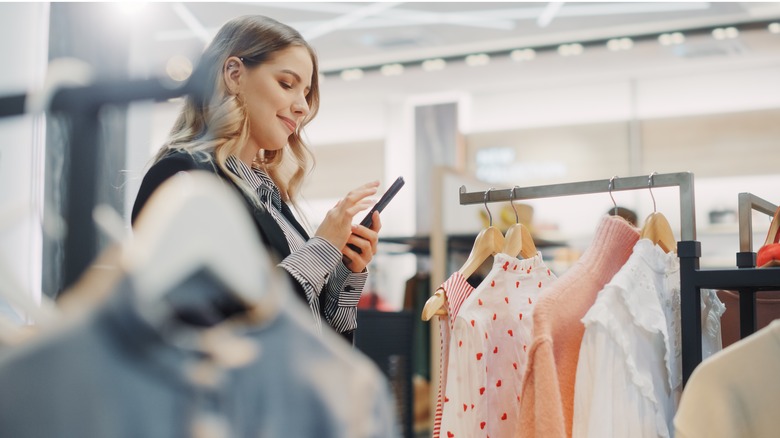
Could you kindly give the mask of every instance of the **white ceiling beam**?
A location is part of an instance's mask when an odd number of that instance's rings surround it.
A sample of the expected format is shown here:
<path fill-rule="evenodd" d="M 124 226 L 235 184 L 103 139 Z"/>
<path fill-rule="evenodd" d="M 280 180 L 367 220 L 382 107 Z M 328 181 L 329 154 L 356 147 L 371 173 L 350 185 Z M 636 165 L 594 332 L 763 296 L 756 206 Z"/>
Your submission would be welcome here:
<path fill-rule="evenodd" d="M 310 41 L 329 33 L 346 27 L 367 17 L 381 13 L 396 6 L 401 3 L 393 2 L 378 2 L 357 9 L 351 12 L 331 20 L 324 22 L 317 26 L 303 31 L 302 33 L 305 39 Z"/>
<path fill-rule="evenodd" d="M 544 28 L 548 26 L 563 6 L 564 2 L 549 2 L 537 19 L 537 24 L 540 28 Z"/>

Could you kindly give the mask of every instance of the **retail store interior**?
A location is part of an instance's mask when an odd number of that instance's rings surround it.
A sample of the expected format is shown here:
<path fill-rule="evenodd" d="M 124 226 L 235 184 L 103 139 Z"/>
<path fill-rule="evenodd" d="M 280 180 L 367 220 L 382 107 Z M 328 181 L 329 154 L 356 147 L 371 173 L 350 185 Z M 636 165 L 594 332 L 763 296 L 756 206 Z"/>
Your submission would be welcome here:
<path fill-rule="evenodd" d="M 83 213 L 84 223 L 67 223 L 85 187 L 73 188 L 74 160 L 80 153 L 72 135 L 73 121 L 48 109 L 58 88 L 155 80 L 174 91 L 188 82 L 205 47 L 225 22 L 241 15 L 269 16 L 298 30 L 315 50 L 319 61 L 320 109 L 304 133 L 316 161 L 302 188 L 299 213 L 314 231 L 331 208 L 350 190 L 373 179 L 381 182 L 378 196 L 400 175 L 407 183 L 383 212 L 379 242 L 358 307 L 355 347 L 373 360 L 388 381 L 399 436 L 430 436 L 434 428 L 440 359 L 438 324 L 420 320 L 424 304 L 440 284 L 467 261 L 478 233 L 492 225 L 504 232 L 515 223 L 526 225 L 547 267 L 562 278 L 588 248 L 603 217 L 619 207 L 632 211 L 640 224 L 653 212 L 664 213 L 677 241 L 700 241 L 700 268 L 722 270 L 738 267 L 737 253 L 756 252 L 766 240 L 774 213 L 753 209 L 741 218 L 740 193 L 748 193 L 777 206 L 780 198 L 780 2 L 136 2 L 0 3 L 0 55 L 5 61 L 0 73 L 0 103 L 22 95 L 24 111 L 0 110 L 0 323 L 35 328 L 37 311 L 19 304 L 27 301 L 42 310 L 66 301 L 67 291 L 87 268 L 69 259 L 73 253 L 66 236 L 78 228 L 92 237 L 77 251 L 91 263 L 115 242 L 132 236 L 130 216 L 143 177 L 182 109 L 183 98 L 175 93 L 158 99 L 126 97 L 100 107 L 95 128 L 96 145 L 89 210 L 99 205 L 112 211 L 102 216 Z M 567 196 L 534 196 L 530 187 L 612 180 L 611 187 Z M 694 196 L 686 199 L 679 186 L 653 187 L 652 177 L 691 172 Z M 647 177 L 647 188 L 621 190 L 628 177 Z M 485 202 L 464 202 L 466 193 L 483 193 Z M 524 194 L 511 204 L 505 195 L 515 187 Z M 694 236 L 681 234 L 691 224 Z M 492 257 L 480 268 L 487 273 Z"/>

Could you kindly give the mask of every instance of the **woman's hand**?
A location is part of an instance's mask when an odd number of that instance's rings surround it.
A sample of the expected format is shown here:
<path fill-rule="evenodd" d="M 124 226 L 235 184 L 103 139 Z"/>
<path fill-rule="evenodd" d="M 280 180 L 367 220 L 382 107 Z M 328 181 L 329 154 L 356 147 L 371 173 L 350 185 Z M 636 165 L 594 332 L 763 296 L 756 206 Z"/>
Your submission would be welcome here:
<path fill-rule="evenodd" d="M 378 232 L 381 228 L 380 214 L 374 210 L 372 217 L 373 222 L 370 229 L 358 224 L 352 226 L 352 233 L 349 237 L 347 243 L 355 246 L 360 249 L 360 253 L 357 252 L 348 245 L 345 245 L 341 250 L 344 257 L 344 265 L 353 272 L 362 272 L 370 262 L 377 251 L 378 236 Z"/>
<path fill-rule="evenodd" d="M 374 201 L 366 198 L 376 194 L 379 184 L 378 180 L 363 185 L 351 191 L 332 208 L 326 215 L 323 221 L 315 232 L 315 236 L 325 239 L 343 252 L 348 240 L 352 236 L 353 230 L 352 221 L 355 214 L 370 207 Z"/>

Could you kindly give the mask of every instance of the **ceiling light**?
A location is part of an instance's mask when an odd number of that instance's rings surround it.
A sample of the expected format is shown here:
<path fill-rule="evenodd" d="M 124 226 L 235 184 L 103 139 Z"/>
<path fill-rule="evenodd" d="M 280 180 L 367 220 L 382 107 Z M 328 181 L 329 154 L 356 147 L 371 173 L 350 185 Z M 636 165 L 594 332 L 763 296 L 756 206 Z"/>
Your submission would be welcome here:
<path fill-rule="evenodd" d="M 341 72 L 341 78 L 346 81 L 358 80 L 362 78 L 364 74 L 363 70 L 358 68 L 352 69 L 346 69 Z"/>
<path fill-rule="evenodd" d="M 608 40 L 607 44 L 607 48 L 612 51 L 628 50 L 633 47 L 633 41 L 629 38 L 617 38 Z"/>
<path fill-rule="evenodd" d="M 712 31 L 712 36 L 717 40 L 722 40 L 726 39 L 725 29 L 721 28 L 717 28 Z"/>
<path fill-rule="evenodd" d="M 438 71 L 444 69 L 446 66 L 446 60 L 439 58 L 431 59 L 423 61 L 421 66 L 423 70 L 428 72 L 433 71 Z"/>
<path fill-rule="evenodd" d="M 658 39 L 660 44 L 664 46 L 667 46 L 681 44 L 685 41 L 685 37 L 682 33 L 678 32 L 672 33 L 664 33 L 659 35 Z"/>
<path fill-rule="evenodd" d="M 482 53 L 478 54 L 468 55 L 465 59 L 466 64 L 470 66 L 483 66 L 489 64 L 491 58 L 486 54 Z"/>
<path fill-rule="evenodd" d="M 727 27 L 725 30 L 725 34 L 727 38 L 733 39 L 738 37 L 739 33 L 738 29 L 734 27 Z"/>
<path fill-rule="evenodd" d="M 398 63 L 389 64 L 383 65 L 380 69 L 381 73 L 386 76 L 394 76 L 402 74 L 404 70 L 404 66 Z"/>
<path fill-rule="evenodd" d="M 511 59 L 517 62 L 533 60 L 536 55 L 535 49 L 519 49 L 513 50 L 510 54 Z"/>
<path fill-rule="evenodd" d="M 579 55 L 583 53 L 584 49 L 582 45 L 578 43 L 573 43 L 571 44 L 563 44 L 558 47 L 558 53 L 563 56 L 574 56 Z"/>
<path fill-rule="evenodd" d="M 780 34 L 780 23 L 776 22 L 775 22 L 768 24 L 768 31 L 774 34 Z"/>

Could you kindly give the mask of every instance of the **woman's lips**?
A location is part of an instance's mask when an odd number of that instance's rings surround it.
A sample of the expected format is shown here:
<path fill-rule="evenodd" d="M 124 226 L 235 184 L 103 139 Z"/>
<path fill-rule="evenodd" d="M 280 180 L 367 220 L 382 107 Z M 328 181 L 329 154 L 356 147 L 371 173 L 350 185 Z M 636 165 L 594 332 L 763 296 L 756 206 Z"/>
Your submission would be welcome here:
<path fill-rule="evenodd" d="M 296 124 L 291 120 L 285 117 L 279 116 L 279 117 L 283 122 L 289 129 L 292 134 L 295 130 Z"/>

